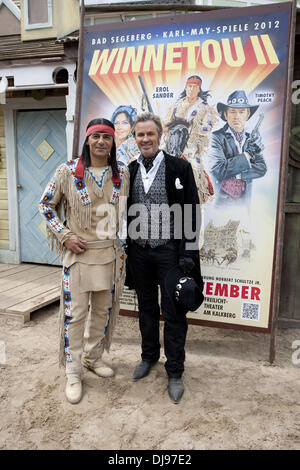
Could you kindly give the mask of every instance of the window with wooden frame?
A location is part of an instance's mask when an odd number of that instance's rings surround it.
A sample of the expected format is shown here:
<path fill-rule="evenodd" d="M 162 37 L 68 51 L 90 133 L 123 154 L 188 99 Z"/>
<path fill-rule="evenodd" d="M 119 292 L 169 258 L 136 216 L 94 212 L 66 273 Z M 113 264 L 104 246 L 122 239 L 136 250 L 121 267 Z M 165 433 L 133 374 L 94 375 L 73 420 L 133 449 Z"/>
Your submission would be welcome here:
<path fill-rule="evenodd" d="M 27 30 L 34 29 L 47 28 L 52 27 L 53 23 L 53 0 L 24 0 L 24 29 Z"/>

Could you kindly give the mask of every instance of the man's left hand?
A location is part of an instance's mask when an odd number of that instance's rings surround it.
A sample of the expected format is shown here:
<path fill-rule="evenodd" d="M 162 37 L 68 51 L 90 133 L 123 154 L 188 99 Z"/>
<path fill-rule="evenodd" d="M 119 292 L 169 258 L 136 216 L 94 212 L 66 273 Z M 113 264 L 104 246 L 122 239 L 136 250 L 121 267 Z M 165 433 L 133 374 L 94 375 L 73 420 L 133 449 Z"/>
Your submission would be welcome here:
<path fill-rule="evenodd" d="M 251 137 L 248 141 L 247 139 L 244 149 L 245 152 L 249 153 L 250 157 L 254 160 L 256 155 L 259 154 L 261 154 L 264 149 L 264 145 L 263 145 L 261 137 L 259 133 L 257 132 L 255 139 L 251 140 Z"/>

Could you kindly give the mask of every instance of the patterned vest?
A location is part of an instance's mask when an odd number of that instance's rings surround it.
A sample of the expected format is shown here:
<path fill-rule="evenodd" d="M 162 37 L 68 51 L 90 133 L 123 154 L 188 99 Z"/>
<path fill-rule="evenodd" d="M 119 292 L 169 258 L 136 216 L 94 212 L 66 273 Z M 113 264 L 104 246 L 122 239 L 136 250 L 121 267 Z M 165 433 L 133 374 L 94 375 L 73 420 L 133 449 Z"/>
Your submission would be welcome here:
<path fill-rule="evenodd" d="M 174 215 L 170 212 L 165 182 L 165 160 L 163 159 L 159 167 L 147 195 L 145 192 L 140 168 L 138 169 L 135 180 L 133 184 L 132 195 L 132 204 L 138 204 L 137 208 L 139 214 L 137 216 L 140 223 L 136 226 L 139 239 L 130 234 L 131 238 L 135 240 L 135 242 L 144 247 L 148 242 L 151 248 L 154 248 L 166 244 L 169 240 L 174 238 Z"/>

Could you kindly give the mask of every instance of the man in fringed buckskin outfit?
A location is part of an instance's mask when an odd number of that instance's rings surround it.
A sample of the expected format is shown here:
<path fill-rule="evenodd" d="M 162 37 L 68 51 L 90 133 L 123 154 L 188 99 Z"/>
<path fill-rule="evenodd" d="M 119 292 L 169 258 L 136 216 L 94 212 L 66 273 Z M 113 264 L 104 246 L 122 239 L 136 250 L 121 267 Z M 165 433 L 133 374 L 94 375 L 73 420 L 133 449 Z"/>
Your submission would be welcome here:
<path fill-rule="evenodd" d="M 204 168 L 203 162 L 203 158 L 209 145 L 211 132 L 218 119 L 217 113 L 213 106 L 208 104 L 209 92 L 202 89 L 202 79 L 197 75 L 193 75 L 187 78 L 185 87 L 178 100 L 167 110 L 167 114 L 165 118 L 165 126 L 168 130 L 165 136 L 166 144 L 166 150 L 169 154 L 174 155 L 174 149 L 172 149 L 172 136 L 175 128 L 178 132 L 178 125 L 186 135 L 186 139 L 183 143 L 182 148 L 177 150 L 191 164 L 194 172 L 200 203 L 203 204 L 212 198 L 214 192 L 209 178 Z M 186 125 L 182 125 L 185 121 Z"/>
<path fill-rule="evenodd" d="M 71 403 L 78 403 L 82 396 L 82 371 L 83 365 L 101 377 L 111 377 L 115 373 L 101 358 L 104 349 L 109 350 L 114 326 L 119 308 L 119 294 L 123 284 L 125 257 L 117 234 L 122 208 L 121 202 L 126 199 L 129 185 L 129 174 L 125 165 L 116 163 L 116 148 L 114 140 L 114 125 L 106 119 L 95 119 L 88 124 L 81 157 L 75 160 L 69 161 L 59 166 L 44 192 L 39 205 L 41 215 L 47 221 L 47 230 L 51 240 L 55 240 L 62 255 L 63 273 L 60 324 L 60 364 L 65 365 L 67 378 L 66 393 L 67 400 Z M 63 220 L 60 209 L 63 209 Z"/>

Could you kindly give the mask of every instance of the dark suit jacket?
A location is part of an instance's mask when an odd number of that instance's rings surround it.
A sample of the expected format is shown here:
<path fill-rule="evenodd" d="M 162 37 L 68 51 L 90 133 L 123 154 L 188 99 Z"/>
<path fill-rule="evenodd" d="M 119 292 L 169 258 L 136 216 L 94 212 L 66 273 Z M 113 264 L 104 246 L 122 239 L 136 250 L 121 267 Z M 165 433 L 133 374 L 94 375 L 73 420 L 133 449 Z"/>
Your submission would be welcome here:
<path fill-rule="evenodd" d="M 218 202 L 225 201 L 231 199 L 229 195 L 222 191 L 221 186 L 224 181 L 241 174 L 241 179 L 246 181 L 246 189 L 243 198 L 248 199 L 251 194 L 251 187 L 252 179 L 258 178 L 264 176 L 267 170 L 266 164 L 262 154 L 256 154 L 255 159 L 249 167 L 248 159 L 244 153 L 239 151 L 227 123 L 224 127 L 212 133 L 211 143 L 209 155 L 209 160 L 210 172 L 212 176 L 214 187 Z M 246 131 L 246 139 L 244 145 L 251 135 Z"/>
<path fill-rule="evenodd" d="M 191 165 L 185 160 L 168 155 L 164 152 L 165 159 L 166 189 L 168 197 L 169 206 L 176 204 L 180 205 L 182 213 L 182 217 L 180 221 L 175 218 L 175 223 L 182 223 L 182 237 L 178 242 L 178 249 L 179 257 L 192 257 L 196 268 L 192 273 L 195 280 L 202 289 L 202 279 L 200 271 L 199 249 L 192 250 L 186 245 L 199 239 L 201 215 L 199 199 L 193 172 Z M 133 161 L 128 167 L 130 174 L 130 188 L 127 206 L 128 211 L 132 203 L 132 191 L 133 185 L 139 166 L 138 161 Z M 192 238 L 187 239 L 184 224 L 187 224 L 192 231 L 196 235 Z M 128 227 L 133 217 L 128 216 L 127 221 Z M 178 190 L 178 180 L 182 188 Z M 132 240 L 127 239 L 128 246 Z M 198 228 L 196 222 L 196 218 L 198 218 Z M 127 263 L 130 264 L 130 255 Z M 130 284 L 127 278 L 126 285 Z"/>

